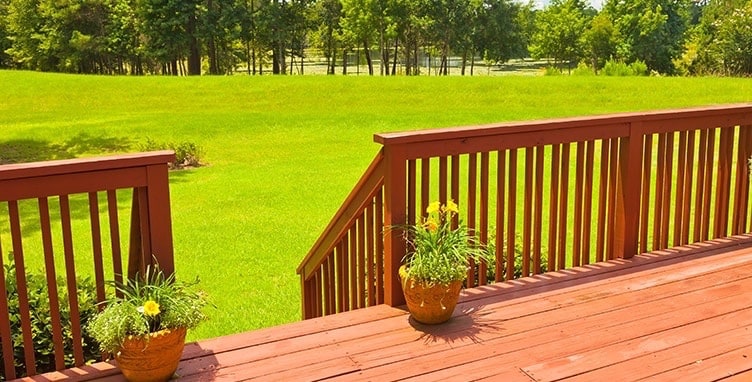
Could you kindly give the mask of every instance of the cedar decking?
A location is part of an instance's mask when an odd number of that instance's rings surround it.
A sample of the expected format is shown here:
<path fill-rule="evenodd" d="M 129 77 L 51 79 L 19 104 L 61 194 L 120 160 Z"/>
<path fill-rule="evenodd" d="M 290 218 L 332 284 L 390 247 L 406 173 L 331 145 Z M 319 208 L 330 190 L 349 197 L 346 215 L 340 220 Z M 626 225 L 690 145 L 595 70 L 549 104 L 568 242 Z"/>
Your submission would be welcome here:
<path fill-rule="evenodd" d="M 752 380 L 752 250 L 749 236 L 636 256 L 628 260 L 617 260 L 464 291 L 460 305 L 449 323 L 430 327 L 411 322 L 405 310 L 382 305 L 266 329 L 188 344 L 179 371 L 180 381 L 311 380 L 410 380 L 577 381 L 680 380 L 685 381 Z M 104 381 L 122 380 L 113 366 L 101 363 L 85 370 L 103 369 Z M 70 369 L 64 373 L 86 375 L 83 369 Z M 38 376 L 37 380 L 49 380 L 57 374 Z"/>

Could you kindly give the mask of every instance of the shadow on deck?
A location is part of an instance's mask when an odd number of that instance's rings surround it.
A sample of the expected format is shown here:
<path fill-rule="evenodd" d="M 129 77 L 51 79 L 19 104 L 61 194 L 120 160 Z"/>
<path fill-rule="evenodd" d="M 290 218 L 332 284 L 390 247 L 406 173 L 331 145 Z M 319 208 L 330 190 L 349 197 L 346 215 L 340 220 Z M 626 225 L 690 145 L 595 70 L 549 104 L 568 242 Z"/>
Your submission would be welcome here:
<path fill-rule="evenodd" d="M 383 305 L 285 325 L 188 344 L 178 371 L 181 381 L 239 380 L 417 380 L 576 381 L 631 380 L 752 380 L 752 237 L 744 236 L 642 255 L 629 260 L 615 260 L 513 281 L 465 290 L 453 318 L 446 325 L 428 326 L 413 322 L 405 310 Z M 118 381 L 123 379 L 111 364 L 97 364 L 81 369 L 70 369 L 64 373 L 83 380 Z M 38 380 L 53 380 L 63 372 L 34 377 Z"/>

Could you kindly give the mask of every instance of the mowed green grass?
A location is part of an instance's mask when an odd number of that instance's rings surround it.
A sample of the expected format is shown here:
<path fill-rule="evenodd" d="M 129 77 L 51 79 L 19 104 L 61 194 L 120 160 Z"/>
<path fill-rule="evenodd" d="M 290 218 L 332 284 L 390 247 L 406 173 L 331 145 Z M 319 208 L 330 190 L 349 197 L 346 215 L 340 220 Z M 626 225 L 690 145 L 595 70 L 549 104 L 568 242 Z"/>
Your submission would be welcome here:
<path fill-rule="evenodd" d="M 373 133 L 472 124 L 752 101 L 752 79 L 702 78 L 502 77 L 344 77 L 306 76 L 284 77 L 103 77 L 0 71 L 0 158 L 46 159 L 132 151 L 148 137 L 156 141 L 193 141 L 204 148 L 207 167 L 171 173 L 172 214 L 178 276 L 184 278 L 200 277 L 216 308 L 208 312 L 212 319 L 190 334 L 193 339 L 206 338 L 300 320 L 300 282 L 295 269 L 380 147 L 372 140 Z M 8 252 L 7 227 L 2 226 L 3 251 Z"/>

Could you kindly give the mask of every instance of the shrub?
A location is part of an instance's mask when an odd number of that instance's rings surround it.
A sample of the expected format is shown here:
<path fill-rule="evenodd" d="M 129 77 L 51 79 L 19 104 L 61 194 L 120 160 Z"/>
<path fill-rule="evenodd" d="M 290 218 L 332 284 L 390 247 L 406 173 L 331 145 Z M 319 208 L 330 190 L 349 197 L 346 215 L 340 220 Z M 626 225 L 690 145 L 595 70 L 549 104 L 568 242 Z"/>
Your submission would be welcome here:
<path fill-rule="evenodd" d="M 648 70 L 647 66 L 645 62 L 640 60 L 637 60 L 629 65 L 629 67 L 633 75 L 638 76 L 645 76 L 648 74 Z"/>
<path fill-rule="evenodd" d="M 546 76 L 559 76 L 563 75 L 562 71 L 560 69 L 553 66 L 547 66 L 541 70 L 543 70 L 543 75 Z"/>
<path fill-rule="evenodd" d="M 180 143 L 170 142 L 166 143 L 154 141 L 150 138 L 147 138 L 146 142 L 138 145 L 138 150 L 143 151 L 171 150 L 175 152 L 176 158 L 175 162 L 170 164 L 170 168 L 175 169 L 181 169 L 191 167 L 197 167 L 202 165 L 203 150 L 197 143 L 185 141 Z"/>
<path fill-rule="evenodd" d="M 37 373 L 43 373 L 55 370 L 55 358 L 52 328 L 52 321 L 50 317 L 50 302 L 47 286 L 46 276 L 41 273 L 26 273 L 27 291 L 31 313 L 31 325 L 34 341 L 35 362 Z M 16 283 L 16 269 L 11 262 L 5 266 L 6 287 L 8 303 L 13 346 L 14 351 L 13 355 L 17 377 L 25 376 L 24 346 L 21 325 L 19 302 L 19 295 Z M 64 351 L 65 365 L 71 368 L 74 364 L 73 346 L 70 307 L 66 284 L 64 277 L 58 277 L 57 282 L 59 305 L 59 311 L 62 327 L 62 335 L 64 342 Z M 90 278 L 77 278 L 79 314 L 82 328 L 86 327 L 97 311 L 96 304 L 96 288 Z M 96 344 L 90 336 L 83 332 L 83 346 L 85 361 L 96 361 L 101 355 Z M 4 370 L 0 369 L 0 380 L 5 380 Z"/>
<path fill-rule="evenodd" d="M 487 253 L 484 257 L 488 261 L 486 274 L 488 282 L 491 283 L 495 282 L 496 252 L 495 237 L 489 237 L 488 242 L 484 247 Z M 523 275 L 523 250 L 521 238 L 518 235 L 515 241 L 514 270 L 513 279 L 530 276 L 533 274 Z M 502 275 L 499 279 L 507 281 L 506 277 L 506 253 L 501 264 Z M 541 272 L 547 272 L 547 257 L 545 254 L 541 254 Z M 533 269 L 532 257 L 529 265 L 529 269 Z M 504 240 L 504 251 L 506 251 L 507 242 Z M 476 263 L 476 277 L 478 273 L 478 266 Z M 477 280 L 475 286 L 478 285 Z"/>
<path fill-rule="evenodd" d="M 621 61 L 608 60 L 604 66 L 602 70 L 603 75 L 610 76 L 629 76 L 633 75 L 632 69 L 625 62 Z"/>
<path fill-rule="evenodd" d="M 576 76 L 594 76 L 595 74 L 594 70 L 584 62 L 580 62 L 577 67 L 573 70 L 572 74 Z"/>

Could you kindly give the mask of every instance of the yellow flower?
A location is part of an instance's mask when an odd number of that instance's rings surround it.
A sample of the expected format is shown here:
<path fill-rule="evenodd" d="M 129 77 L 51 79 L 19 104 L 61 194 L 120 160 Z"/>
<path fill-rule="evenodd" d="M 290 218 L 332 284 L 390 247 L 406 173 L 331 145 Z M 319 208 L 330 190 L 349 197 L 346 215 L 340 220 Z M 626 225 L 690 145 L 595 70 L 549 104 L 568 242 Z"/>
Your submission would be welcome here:
<path fill-rule="evenodd" d="M 438 212 L 440 209 L 441 205 L 439 201 L 435 201 L 437 202 L 433 202 L 427 207 L 426 211 L 429 215 L 433 213 Z"/>
<path fill-rule="evenodd" d="M 431 232 L 435 232 L 438 228 L 438 223 L 433 219 L 427 219 L 424 223 L 424 228 Z"/>
<path fill-rule="evenodd" d="M 143 313 L 148 316 L 152 316 L 152 317 L 157 315 L 160 314 L 160 305 L 156 302 L 152 300 L 151 300 L 144 302 L 143 309 Z"/>
<path fill-rule="evenodd" d="M 444 208 L 444 212 L 447 213 L 453 213 L 458 214 L 459 212 L 458 206 L 454 201 L 450 200 L 446 205 Z"/>

